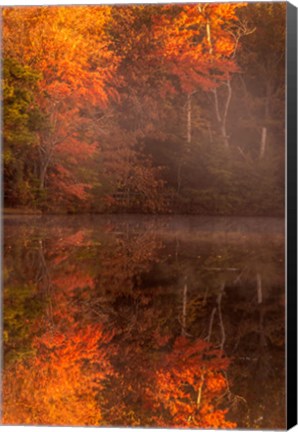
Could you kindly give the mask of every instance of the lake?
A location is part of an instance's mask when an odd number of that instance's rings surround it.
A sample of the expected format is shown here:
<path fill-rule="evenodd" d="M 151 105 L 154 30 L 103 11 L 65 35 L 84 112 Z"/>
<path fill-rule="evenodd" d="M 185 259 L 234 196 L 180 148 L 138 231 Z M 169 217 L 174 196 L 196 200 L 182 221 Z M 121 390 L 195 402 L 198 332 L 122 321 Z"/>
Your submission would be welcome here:
<path fill-rule="evenodd" d="M 10 216 L 4 217 L 3 302 L 4 333 L 2 416 L 4 424 L 134 426 L 197 428 L 285 428 L 285 281 L 284 220 L 273 218 L 234 218 L 167 216 Z"/>

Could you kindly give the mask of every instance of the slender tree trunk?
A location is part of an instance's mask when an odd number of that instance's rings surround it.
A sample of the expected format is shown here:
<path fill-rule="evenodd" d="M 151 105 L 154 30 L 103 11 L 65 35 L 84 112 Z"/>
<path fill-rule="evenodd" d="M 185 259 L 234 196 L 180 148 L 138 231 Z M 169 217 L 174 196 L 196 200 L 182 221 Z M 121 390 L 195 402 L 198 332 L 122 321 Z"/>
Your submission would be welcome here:
<path fill-rule="evenodd" d="M 259 310 L 259 342 L 260 346 L 259 357 L 259 368 L 258 368 L 260 376 L 264 377 L 264 374 L 268 373 L 267 369 L 265 352 L 267 344 L 264 326 L 264 310 L 261 306 L 263 302 L 262 281 L 261 275 L 257 272 L 257 293 L 258 303 L 260 307 Z"/>
<path fill-rule="evenodd" d="M 222 124 L 221 127 L 221 131 L 223 142 L 225 149 L 228 149 L 229 147 L 229 142 L 226 129 L 226 125 L 224 124 Z"/>
<path fill-rule="evenodd" d="M 214 90 L 214 101 L 217 120 L 219 124 L 220 131 L 225 149 L 229 149 L 229 139 L 227 131 L 227 120 L 228 112 L 230 105 L 232 95 L 232 91 L 231 82 L 229 76 L 225 83 L 227 87 L 227 92 L 222 108 L 219 105 L 218 93 L 216 87 Z M 206 36 L 209 49 L 209 54 L 212 55 L 213 53 L 213 48 L 211 32 L 211 26 L 209 18 L 207 16 L 206 21 Z"/>
<path fill-rule="evenodd" d="M 217 120 L 219 124 L 221 134 L 224 147 L 227 149 L 229 148 L 229 137 L 227 131 L 227 121 L 228 113 L 232 96 L 232 92 L 231 81 L 229 78 L 225 83 L 227 90 L 225 97 L 224 105 L 220 107 L 219 102 L 217 89 L 214 89 L 213 94 L 214 92 L 214 100 L 216 116 Z"/>
<path fill-rule="evenodd" d="M 54 144 L 50 145 L 47 145 L 43 143 L 42 142 L 39 148 L 39 157 L 40 163 L 39 161 L 40 166 L 39 175 L 40 189 L 43 190 L 45 189 L 45 183 L 47 171 L 52 158 L 53 153 L 54 149 Z"/>
<path fill-rule="evenodd" d="M 258 272 L 257 275 L 257 292 L 258 304 L 261 304 L 263 300 L 262 285 L 262 281 L 261 276 Z"/>
<path fill-rule="evenodd" d="M 187 327 L 187 307 L 188 293 L 188 289 L 187 276 L 185 276 L 184 279 L 183 291 L 182 296 L 182 309 L 181 330 L 181 335 L 186 337 L 187 333 L 186 329 Z M 180 244 L 178 239 L 176 238 L 175 256 L 175 260 L 178 265 L 179 259 L 179 250 Z"/>
<path fill-rule="evenodd" d="M 265 154 L 266 149 L 267 135 L 267 127 L 262 127 L 261 138 L 260 149 L 260 153 L 259 158 L 262 160 Z"/>
<path fill-rule="evenodd" d="M 268 359 L 267 341 L 264 323 L 265 313 L 262 303 L 263 303 L 262 280 L 261 275 L 257 272 L 257 298 L 259 309 L 258 307 L 259 317 L 259 342 L 258 357 L 256 365 L 256 378 L 261 381 L 266 380 L 267 376 L 268 377 L 270 361 L 270 356 Z"/>
<path fill-rule="evenodd" d="M 43 162 L 41 162 L 40 179 L 40 189 L 43 190 L 45 189 L 45 183 L 47 171 L 51 160 L 51 153 L 50 155 L 46 155 Z"/>
<path fill-rule="evenodd" d="M 51 138 L 40 136 L 39 155 L 40 174 L 39 175 L 40 185 L 40 189 L 43 190 L 45 189 L 45 183 L 47 171 L 49 166 L 52 161 L 57 144 L 61 143 L 65 140 L 72 135 L 72 131 L 71 133 L 67 134 L 61 139 L 54 138 L 54 134 Z M 53 127 L 55 127 L 57 122 L 54 119 L 53 123 Z"/>
<path fill-rule="evenodd" d="M 225 328 L 224 325 L 223 321 L 222 314 L 221 306 L 222 298 L 225 288 L 225 281 L 223 281 L 221 285 L 219 294 L 217 300 L 218 309 L 219 321 L 221 332 L 221 340 L 220 349 L 223 351 L 226 338 Z"/>
<path fill-rule="evenodd" d="M 269 118 L 270 112 L 270 96 L 271 88 L 270 83 L 267 83 L 266 90 L 265 110 L 264 115 L 264 120 L 265 124 L 262 128 L 261 134 L 260 149 L 259 158 L 260 160 L 264 158 L 267 147 L 267 141 L 268 131 L 267 126 Z"/>
<path fill-rule="evenodd" d="M 186 111 L 186 136 L 187 148 L 186 150 L 188 151 L 190 150 L 189 145 L 191 144 L 192 136 L 192 99 L 191 101 L 192 95 L 193 94 L 189 93 L 187 94 Z M 182 179 L 182 175 L 181 175 L 184 156 L 183 154 L 182 154 L 180 158 L 179 159 L 177 171 L 177 192 L 178 196 L 180 194 Z M 186 148 L 183 148 L 183 153 L 185 149 Z"/>
<path fill-rule="evenodd" d="M 186 107 L 187 111 L 187 144 L 189 144 L 191 143 L 192 135 L 192 103 L 191 98 L 192 96 L 189 92 L 187 95 L 187 103 Z"/>
<path fill-rule="evenodd" d="M 223 115 L 222 122 L 222 128 L 221 126 L 222 131 L 222 135 L 225 148 L 228 149 L 229 147 L 229 141 L 227 131 L 227 117 L 232 95 L 232 91 L 231 82 L 229 78 L 226 83 L 227 89 L 227 93 L 225 102 Z"/>
<path fill-rule="evenodd" d="M 185 277 L 185 281 L 183 289 L 183 301 L 182 320 L 182 327 L 181 332 L 182 336 L 184 336 L 188 333 L 186 332 L 187 320 L 187 298 L 188 290 L 187 277 Z"/>
<path fill-rule="evenodd" d="M 45 167 L 44 166 L 41 170 L 40 177 L 40 189 L 43 190 L 45 189 L 45 177 L 47 168 Z"/>
<path fill-rule="evenodd" d="M 210 319 L 209 323 L 208 332 L 207 338 L 206 338 L 209 343 L 211 338 L 213 327 L 214 317 L 217 309 L 215 306 L 212 310 Z"/>
<path fill-rule="evenodd" d="M 209 18 L 207 18 L 206 25 L 206 35 L 209 48 L 209 54 L 212 55 L 213 53 L 213 47 L 211 37 L 211 29 L 210 22 Z"/>
<path fill-rule="evenodd" d="M 38 285 L 40 290 L 42 291 L 43 295 L 47 302 L 46 313 L 48 319 L 51 327 L 54 325 L 53 317 L 52 298 L 52 283 L 51 278 L 46 261 L 44 251 L 43 241 L 39 239 L 38 257 L 39 255 L 39 267 L 38 272 L 36 276 L 36 281 Z"/>

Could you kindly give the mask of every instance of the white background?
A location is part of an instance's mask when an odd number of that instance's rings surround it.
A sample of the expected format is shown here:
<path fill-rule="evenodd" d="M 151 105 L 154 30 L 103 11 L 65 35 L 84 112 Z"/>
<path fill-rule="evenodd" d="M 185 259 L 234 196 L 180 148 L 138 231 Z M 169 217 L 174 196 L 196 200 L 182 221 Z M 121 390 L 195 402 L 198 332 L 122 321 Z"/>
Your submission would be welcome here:
<path fill-rule="evenodd" d="M 121 0 L 101 0 L 103 1 L 95 0 L 24 0 L 0 0 L 0 6 L 33 5 L 56 5 L 79 4 L 98 4 L 105 3 L 103 4 L 126 3 L 159 3 L 159 0 L 127 0 L 129 1 Z M 149 430 L 147 432 L 161 432 L 165 430 L 161 429 L 142 429 L 136 428 L 132 429 L 126 428 L 127 429 L 115 428 L 111 429 L 105 428 L 82 428 L 60 427 L 51 428 L 45 427 L 21 426 L 0 426 L 1 430 L 13 432 L 15 430 L 26 432 L 42 431 L 46 431 L 50 432 L 52 430 L 60 432 L 119 432 L 125 430 L 130 430 L 133 432 Z M 162 0 L 161 3 L 182 3 L 187 2 L 182 0 Z M 298 7 L 298 0 L 291 0 L 290 3 Z M 290 429 L 294 432 L 298 432 L 298 426 L 294 427 L 296 428 Z M 217 2 L 225 2 L 229 0 L 217 0 Z M 196 2 L 193 0 L 188 0 L 187 3 Z M 211 1 L 216 2 L 213 0 L 204 0 L 207 1 Z M 247 2 L 251 2 L 251 0 L 247 0 Z M 175 429 L 175 431 L 179 431 L 179 429 Z M 267 1 L 265 0 L 257 0 L 260 1 Z M 289 394 L 289 399 L 292 397 Z"/>

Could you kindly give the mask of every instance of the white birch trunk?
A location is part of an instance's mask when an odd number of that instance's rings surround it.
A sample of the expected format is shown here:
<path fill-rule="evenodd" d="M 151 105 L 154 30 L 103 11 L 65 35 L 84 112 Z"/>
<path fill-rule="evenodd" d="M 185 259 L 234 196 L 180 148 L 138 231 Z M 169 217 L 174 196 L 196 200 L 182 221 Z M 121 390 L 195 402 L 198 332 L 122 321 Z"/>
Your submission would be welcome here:
<path fill-rule="evenodd" d="M 260 151 L 260 156 L 259 154 L 260 159 L 264 159 L 263 158 L 265 154 L 266 149 L 267 133 L 267 127 L 263 127 L 262 130 L 261 136 Z"/>

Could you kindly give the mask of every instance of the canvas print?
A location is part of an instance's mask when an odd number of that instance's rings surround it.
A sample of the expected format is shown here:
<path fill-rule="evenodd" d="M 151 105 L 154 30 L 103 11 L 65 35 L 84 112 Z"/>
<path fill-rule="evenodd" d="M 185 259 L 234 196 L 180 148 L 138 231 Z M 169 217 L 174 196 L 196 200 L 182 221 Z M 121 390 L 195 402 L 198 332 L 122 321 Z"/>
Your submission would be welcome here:
<path fill-rule="evenodd" d="M 2 7 L 2 14 L 3 216 L 3 347 L 1 417 L 4 425 L 139 427 L 203 429 L 285 429 L 285 114 L 286 2 L 224 3 L 202 3 Z"/>

